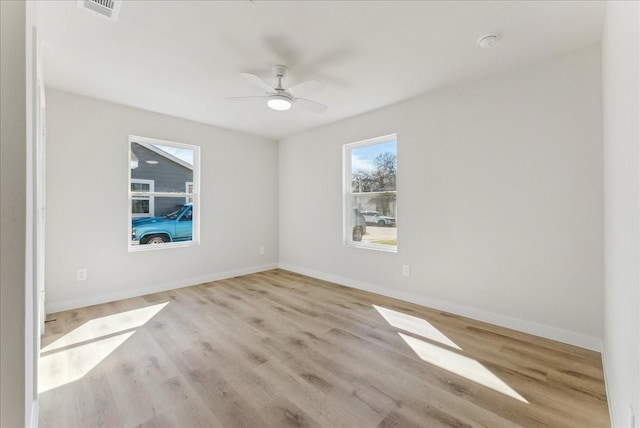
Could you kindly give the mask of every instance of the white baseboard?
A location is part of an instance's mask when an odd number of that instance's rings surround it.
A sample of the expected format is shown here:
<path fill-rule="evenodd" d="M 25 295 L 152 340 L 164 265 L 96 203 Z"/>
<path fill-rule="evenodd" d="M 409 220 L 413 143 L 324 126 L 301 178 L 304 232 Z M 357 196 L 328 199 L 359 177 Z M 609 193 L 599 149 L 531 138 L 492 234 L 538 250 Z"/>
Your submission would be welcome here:
<path fill-rule="evenodd" d="M 607 373 L 610 372 L 608 363 L 607 354 L 605 350 L 603 350 L 601 355 L 602 355 L 603 372 L 604 376 L 605 390 L 609 407 L 609 411 L 611 427 L 623 426 L 621 425 L 616 425 L 615 423 L 616 419 L 615 410 L 613 407 L 614 403 L 617 403 L 614 396 L 610 383 L 608 380 Z"/>
<path fill-rule="evenodd" d="M 278 268 L 278 263 L 272 263 L 229 271 L 173 281 L 140 288 L 130 289 L 72 300 L 47 302 L 46 309 L 47 314 L 99 304 L 106 303 L 118 300 L 146 295 L 200 284 L 259 272 Z"/>
<path fill-rule="evenodd" d="M 380 286 L 284 263 L 268 264 L 174 281 L 141 288 L 131 289 L 95 296 L 71 300 L 47 303 L 47 313 L 51 313 L 83 307 L 185 287 L 234 277 L 279 268 L 346 286 L 421 305 L 527 333 L 596 351 L 602 353 L 602 340 L 596 337 L 499 314 L 438 299 L 432 298 L 426 295 L 400 290 L 390 289 Z"/>
<path fill-rule="evenodd" d="M 31 428 L 37 428 L 39 423 L 39 404 L 38 400 L 34 400 L 31 404 L 30 418 L 25 425 L 26 427 Z"/>
<path fill-rule="evenodd" d="M 565 343 L 600 352 L 602 351 L 602 339 L 575 332 L 499 314 L 438 299 L 432 298 L 426 295 L 400 290 L 391 289 L 380 286 L 317 271 L 280 262 L 279 267 L 283 269 L 304 275 L 350 287 L 421 305 L 477 320 L 512 329 Z"/>

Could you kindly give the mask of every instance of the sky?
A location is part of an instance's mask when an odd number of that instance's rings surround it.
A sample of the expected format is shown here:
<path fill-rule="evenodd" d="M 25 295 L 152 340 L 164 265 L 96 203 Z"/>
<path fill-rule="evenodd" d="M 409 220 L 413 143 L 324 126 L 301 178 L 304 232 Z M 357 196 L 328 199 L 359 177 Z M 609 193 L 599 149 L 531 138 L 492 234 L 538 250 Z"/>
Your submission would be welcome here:
<path fill-rule="evenodd" d="M 367 170 L 374 170 L 374 159 L 380 154 L 386 152 L 397 154 L 397 145 L 396 141 L 391 141 L 391 142 L 369 145 L 352 149 L 351 152 L 352 157 L 351 162 L 352 168 L 352 172 L 362 169 Z"/>
<path fill-rule="evenodd" d="M 154 144 L 154 146 L 182 160 L 186 162 L 191 165 L 193 165 L 193 159 L 194 151 L 189 149 L 184 149 L 176 147 L 166 146 L 162 145 Z"/>

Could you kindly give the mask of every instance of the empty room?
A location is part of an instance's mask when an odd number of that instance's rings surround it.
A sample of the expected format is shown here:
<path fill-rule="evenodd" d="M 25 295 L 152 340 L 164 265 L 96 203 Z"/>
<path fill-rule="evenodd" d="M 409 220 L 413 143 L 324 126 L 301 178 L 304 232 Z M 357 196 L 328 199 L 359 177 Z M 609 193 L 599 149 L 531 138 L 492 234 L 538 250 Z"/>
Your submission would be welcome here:
<path fill-rule="evenodd" d="M 640 427 L 640 3 L 636 1 L 273 1 L 1 0 L 1 364 L 0 427 Z"/>

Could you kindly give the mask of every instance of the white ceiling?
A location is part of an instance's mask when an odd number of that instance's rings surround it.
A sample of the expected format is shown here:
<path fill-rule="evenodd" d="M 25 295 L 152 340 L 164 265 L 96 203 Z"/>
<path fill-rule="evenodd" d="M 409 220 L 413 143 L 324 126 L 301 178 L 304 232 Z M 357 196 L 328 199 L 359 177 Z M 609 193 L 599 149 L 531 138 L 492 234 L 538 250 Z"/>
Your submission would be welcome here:
<path fill-rule="evenodd" d="M 75 1 L 39 1 L 37 13 L 43 48 L 45 83 L 49 87 L 274 139 L 278 139 L 372 110 L 434 90 L 517 68 L 599 43 L 604 13 L 604 3 L 591 1 L 423 1 L 307 1 L 136 1 L 124 0 L 116 23 L 78 8 Z M 239 72 L 253 72 L 272 83 L 271 67 L 275 64 L 285 64 L 290 68 L 284 87 L 315 77 L 324 83 L 326 90 L 309 98 L 327 105 L 329 110 L 320 115 L 296 109 L 285 112 L 271 111 L 265 104 L 230 102 L 226 97 L 261 94 L 240 77 Z M 478 37 L 489 32 L 500 32 L 501 40 L 492 49 L 480 49 L 476 43 Z"/>

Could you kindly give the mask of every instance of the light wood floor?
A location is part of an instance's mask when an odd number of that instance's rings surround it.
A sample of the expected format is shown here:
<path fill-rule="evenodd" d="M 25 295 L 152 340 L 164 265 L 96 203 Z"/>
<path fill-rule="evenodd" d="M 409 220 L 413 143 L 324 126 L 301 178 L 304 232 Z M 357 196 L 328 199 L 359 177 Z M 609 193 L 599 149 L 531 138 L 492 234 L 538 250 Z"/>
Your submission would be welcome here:
<path fill-rule="evenodd" d="M 610 425 L 600 355 L 594 352 L 280 270 L 266 272 L 50 315 L 41 356 L 40 427 L 200 426 L 249 427 L 511 427 L 516 426 L 589 427 Z"/>

